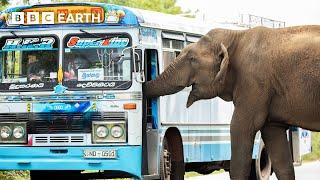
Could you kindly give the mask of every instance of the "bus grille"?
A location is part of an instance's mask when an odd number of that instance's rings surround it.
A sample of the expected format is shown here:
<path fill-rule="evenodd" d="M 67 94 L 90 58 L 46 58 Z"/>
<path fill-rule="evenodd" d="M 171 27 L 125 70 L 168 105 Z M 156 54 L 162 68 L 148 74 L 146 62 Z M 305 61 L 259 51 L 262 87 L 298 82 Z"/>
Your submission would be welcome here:
<path fill-rule="evenodd" d="M 87 143 L 87 136 L 82 134 L 83 135 L 71 134 L 40 134 L 42 135 L 35 134 L 37 135 L 33 135 L 33 145 L 36 146 L 56 146 L 54 145 L 61 146 L 63 145 L 67 146 L 76 145 L 80 146 L 88 144 Z"/>
<path fill-rule="evenodd" d="M 127 121 L 127 112 L 89 112 L 87 113 L 4 113 L 0 114 L 0 122 L 27 122 L 28 133 L 33 134 L 44 134 L 65 133 L 91 133 L 91 121 Z"/>

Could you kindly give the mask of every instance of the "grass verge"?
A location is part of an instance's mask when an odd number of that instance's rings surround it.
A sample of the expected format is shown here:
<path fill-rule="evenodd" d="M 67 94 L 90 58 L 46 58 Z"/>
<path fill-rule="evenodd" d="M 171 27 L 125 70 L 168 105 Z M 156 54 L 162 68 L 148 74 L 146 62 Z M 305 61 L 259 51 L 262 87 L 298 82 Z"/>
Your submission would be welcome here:
<path fill-rule="evenodd" d="M 201 176 L 203 175 L 196 172 L 192 171 L 193 172 L 186 172 L 184 177 L 187 178 L 199 176 Z M 225 172 L 222 168 L 221 170 L 217 170 L 211 173 L 212 174 L 217 174 Z"/>
<path fill-rule="evenodd" d="M 0 180 L 28 180 L 30 179 L 29 175 L 29 171 L 0 171 Z"/>

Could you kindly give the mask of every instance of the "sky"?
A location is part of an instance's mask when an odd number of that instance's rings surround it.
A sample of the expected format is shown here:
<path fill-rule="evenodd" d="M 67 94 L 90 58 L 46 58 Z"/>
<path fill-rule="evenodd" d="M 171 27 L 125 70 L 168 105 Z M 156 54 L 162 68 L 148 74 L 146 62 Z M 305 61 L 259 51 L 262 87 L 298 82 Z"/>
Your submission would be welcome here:
<path fill-rule="evenodd" d="M 200 13 L 197 13 L 198 17 L 205 18 L 206 20 L 225 21 L 234 21 L 239 19 L 240 14 L 251 14 L 260 16 L 272 19 L 286 22 L 286 26 L 301 25 L 312 24 L 316 24 L 320 25 L 320 0 L 178 0 L 177 4 L 185 10 L 189 9 L 194 12 L 198 9 Z"/>

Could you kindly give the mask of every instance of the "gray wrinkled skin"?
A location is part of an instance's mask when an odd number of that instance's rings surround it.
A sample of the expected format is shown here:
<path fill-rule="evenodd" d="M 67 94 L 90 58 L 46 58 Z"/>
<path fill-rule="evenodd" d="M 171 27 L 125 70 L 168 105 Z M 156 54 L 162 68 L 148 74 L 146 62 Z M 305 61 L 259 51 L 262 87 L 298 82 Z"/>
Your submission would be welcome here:
<path fill-rule="evenodd" d="M 320 26 L 298 26 L 281 29 L 272 29 L 260 27 L 242 31 L 236 31 L 221 29 L 212 30 L 204 36 L 198 42 L 187 46 L 168 68 L 156 79 L 145 84 L 145 94 L 149 97 L 156 97 L 175 93 L 192 84 L 192 90 L 188 98 L 187 107 L 191 106 L 196 100 L 213 98 L 218 96 L 227 101 L 233 101 L 235 108 L 231 123 L 231 134 L 232 152 L 230 177 L 235 180 L 247 180 L 250 173 L 251 155 L 255 133 L 261 129 L 263 139 L 270 155 L 275 173 L 279 180 L 294 179 L 294 171 L 285 132 L 289 125 L 298 126 L 309 130 L 320 131 Z"/>

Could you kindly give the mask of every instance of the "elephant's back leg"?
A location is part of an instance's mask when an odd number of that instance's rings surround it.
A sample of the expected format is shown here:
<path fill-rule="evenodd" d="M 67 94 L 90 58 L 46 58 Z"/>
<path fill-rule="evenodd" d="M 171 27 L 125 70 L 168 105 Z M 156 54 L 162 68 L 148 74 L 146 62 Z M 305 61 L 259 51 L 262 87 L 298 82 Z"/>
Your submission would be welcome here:
<path fill-rule="evenodd" d="M 287 137 L 286 131 L 288 127 L 279 124 L 267 123 L 262 129 L 261 131 L 263 140 L 266 146 L 266 147 L 271 159 L 273 169 L 276 175 L 279 180 L 293 180 L 295 179 L 293 163 L 292 162 L 292 157 L 288 142 Z"/>

